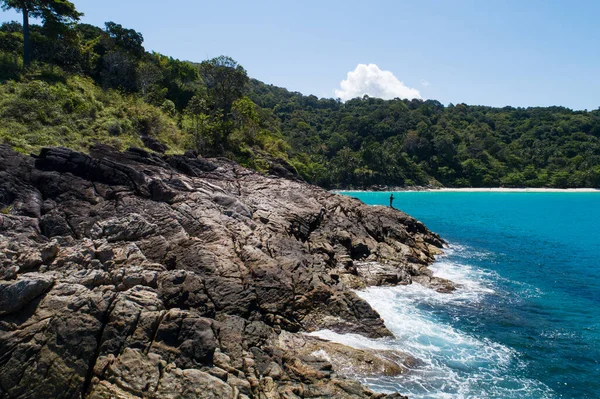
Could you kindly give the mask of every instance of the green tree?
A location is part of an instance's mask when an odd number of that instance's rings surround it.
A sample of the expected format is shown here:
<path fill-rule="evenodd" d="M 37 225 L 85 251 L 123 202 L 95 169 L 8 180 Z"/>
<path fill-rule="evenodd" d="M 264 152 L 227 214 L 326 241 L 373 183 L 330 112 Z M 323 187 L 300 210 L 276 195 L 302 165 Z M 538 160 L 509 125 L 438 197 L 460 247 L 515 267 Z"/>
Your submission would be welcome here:
<path fill-rule="evenodd" d="M 206 154 L 209 149 L 213 146 L 215 140 L 218 140 L 217 134 L 217 130 L 207 114 L 207 108 L 206 101 L 200 96 L 193 96 L 184 111 L 185 118 L 184 129 L 190 134 L 194 148 L 201 154 Z"/>
<path fill-rule="evenodd" d="M 140 58 L 145 52 L 143 45 L 144 38 L 142 34 L 132 29 L 125 29 L 122 25 L 111 22 L 105 22 L 105 29 L 115 47 L 132 55 L 137 58 Z"/>
<path fill-rule="evenodd" d="M 221 110 L 226 121 L 230 120 L 232 106 L 235 100 L 242 97 L 245 87 L 249 80 L 245 69 L 230 57 L 224 56 L 220 56 L 210 60 L 202 62 L 200 66 L 200 72 L 206 86 L 209 95 L 215 112 Z"/>
<path fill-rule="evenodd" d="M 242 97 L 234 102 L 232 106 L 232 114 L 234 125 L 240 135 L 241 140 L 250 145 L 255 144 L 256 138 L 260 128 L 260 119 L 257 111 L 256 110 L 256 105 L 247 97 Z"/>
<path fill-rule="evenodd" d="M 142 34 L 132 29 L 126 29 L 122 25 L 111 22 L 106 22 L 102 43 L 103 50 L 102 63 L 102 69 L 100 74 L 103 84 L 107 88 L 117 88 L 129 92 L 135 92 L 138 90 L 142 90 L 145 96 L 150 85 L 149 80 L 159 80 L 154 75 L 159 75 L 161 71 L 156 71 L 151 65 L 142 68 L 142 82 L 138 81 L 140 77 L 138 65 L 145 52 L 143 45 L 143 38 Z M 160 102 L 160 95 L 157 95 L 155 100 Z"/>
<path fill-rule="evenodd" d="M 79 20 L 83 14 L 76 10 L 74 4 L 66 0 L 0 0 L 0 5 L 3 10 L 14 9 L 23 14 L 23 37 L 24 41 L 23 52 L 23 63 L 28 66 L 31 62 L 30 30 L 29 18 L 41 18 L 44 24 L 55 25 L 60 25 Z"/>
<path fill-rule="evenodd" d="M 146 101 L 159 105 L 163 103 L 165 94 L 161 93 L 157 95 L 156 93 L 161 91 L 157 86 L 156 88 L 158 82 L 163 79 L 162 73 L 158 66 L 150 62 L 141 62 L 136 69 L 136 76 L 137 88 Z"/>

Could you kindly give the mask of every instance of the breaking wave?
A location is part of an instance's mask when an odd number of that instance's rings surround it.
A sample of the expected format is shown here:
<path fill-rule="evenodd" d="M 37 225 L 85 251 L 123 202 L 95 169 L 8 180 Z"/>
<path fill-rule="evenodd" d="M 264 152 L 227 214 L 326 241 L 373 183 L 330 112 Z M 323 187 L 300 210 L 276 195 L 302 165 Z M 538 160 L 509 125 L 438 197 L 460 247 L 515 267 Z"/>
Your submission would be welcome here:
<path fill-rule="evenodd" d="M 504 345 L 494 342 L 480 334 L 466 332 L 459 327 L 461 318 L 477 318 L 477 312 L 484 311 L 485 307 L 494 302 L 494 296 L 502 295 L 494 284 L 500 277 L 494 273 L 476 268 L 468 264 L 469 258 L 481 259 L 491 254 L 472 251 L 465 247 L 451 246 L 446 255 L 442 256 L 431 268 L 435 276 L 446 278 L 458 284 L 458 289 L 453 294 L 442 294 L 417 284 L 393 287 L 372 287 L 356 293 L 379 313 L 395 337 L 382 339 L 369 339 L 353 334 L 339 334 L 328 330 L 318 331 L 313 335 L 361 349 L 384 349 L 405 352 L 421 360 L 420 364 L 400 376 L 367 378 L 356 375 L 357 379 L 379 392 L 398 392 L 414 399 L 435 398 L 501 398 L 505 399 L 546 398 L 556 397 L 552 391 L 541 382 L 525 377 L 523 371 L 527 365 L 521 360 L 518 352 Z"/>

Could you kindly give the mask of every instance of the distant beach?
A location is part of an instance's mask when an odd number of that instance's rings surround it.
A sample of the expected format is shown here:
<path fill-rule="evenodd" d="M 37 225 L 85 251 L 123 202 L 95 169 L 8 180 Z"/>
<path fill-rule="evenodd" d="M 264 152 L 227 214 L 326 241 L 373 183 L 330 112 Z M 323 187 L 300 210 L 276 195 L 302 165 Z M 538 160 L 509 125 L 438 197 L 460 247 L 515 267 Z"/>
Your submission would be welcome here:
<path fill-rule="evenodd" d="M 524 192 L 530 192 L 549 193 L 553 192 L 560 193 L 573 193 L 596 192 L 600 193 L 600 189 L 592 188 L 558 189 L 560 188 L 503 188 L 500 187 L 496 188 L 450 188 L 428 189 L 422 191 L 441 192 L 515 192 L 519 193 Z"/>
<path fill-rule="evenodd" d="M 336 193 L 369 192 L 494 192 L 517 193 L 600 193 L 600 189 L 594 188 L 574 188 L 570 189 L 550 188 L 504 188 L 500 187 L 488 188 L 436 188 L 414 187 L 408 188 L 394 187 L 389 189 L 381 190 L 331 190 L 331 192 Z"/>

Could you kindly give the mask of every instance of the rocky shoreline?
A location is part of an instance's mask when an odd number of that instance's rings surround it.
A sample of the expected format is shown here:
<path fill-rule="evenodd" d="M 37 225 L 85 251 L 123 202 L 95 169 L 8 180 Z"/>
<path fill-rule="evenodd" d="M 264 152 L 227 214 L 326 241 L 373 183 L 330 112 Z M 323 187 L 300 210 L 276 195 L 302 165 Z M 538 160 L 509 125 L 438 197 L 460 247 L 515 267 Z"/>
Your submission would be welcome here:
<path fill-rule="evenodd" d="M 401 212 L 387 207 L 369 207 L 357 200 L 279 176 L 264 176 L 224 159 L 205 159 L 192 156 L 160 156 L 134 148 L 121 154 L 106 146 L 93 147 L 88 155 L 61 148 L 45 148 L 39 156 L 28 157 L 0 145 L 0 398 L 364 398 L 397 398 L 402 396 L 377 394 L 348 378 L 347 366 L 357 373 L 399 374 L 417 360 L 400 353 L 365 352 L 302 334 L 321 329 L 379 337 L 391 335 L 380 316 L 352 290 L 368 286 L 419 283 L 441 291 L 452 291 L 452 283 L 432 276 L 428 268 L 445 243 L 418 221 Z"/>

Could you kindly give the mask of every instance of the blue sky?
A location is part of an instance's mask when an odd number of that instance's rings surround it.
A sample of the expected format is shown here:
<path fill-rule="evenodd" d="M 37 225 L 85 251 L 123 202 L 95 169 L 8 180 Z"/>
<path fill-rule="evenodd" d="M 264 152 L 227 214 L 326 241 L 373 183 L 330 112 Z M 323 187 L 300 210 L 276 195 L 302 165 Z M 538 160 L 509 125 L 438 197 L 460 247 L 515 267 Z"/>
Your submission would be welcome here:
<path fill-rule="evenodd" d="M 250 76 L 292 90 L 321 97 L 335 97 L 339 94 L 350 95 L 361 90 L 374 90 L 377 96 L 386 85 L 399 88 L 397 93 L 439 100 L 443 103 L 461 103 L 500 106 L 538 106 L 561 105 L 577 109 L 597 109 L 600 105 L 600 25 L 596 22 L 600 11 L 600 1 L 481 0 L 339 1 L 331 0 L 267 1 L 127 0 L 74 0 L 78 9 L 86 14 L 82 21 L 100 26 L 110 20 L 144 33 L 145 48 L 181 59 L 200 61 L 223 54 L 233 57 L 248 70 Z M 0 13 L 1 21 L 20 18 L 15 12 Z M 342 91 L 340 85 L 350 71 L 355 71 Z"/>

